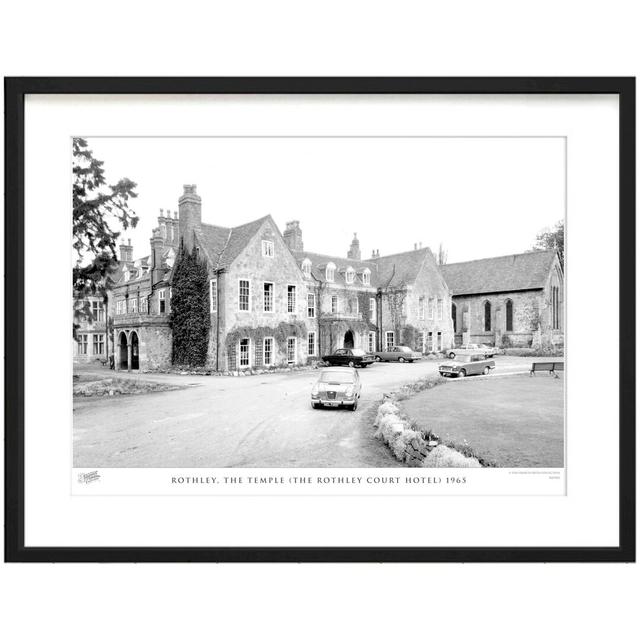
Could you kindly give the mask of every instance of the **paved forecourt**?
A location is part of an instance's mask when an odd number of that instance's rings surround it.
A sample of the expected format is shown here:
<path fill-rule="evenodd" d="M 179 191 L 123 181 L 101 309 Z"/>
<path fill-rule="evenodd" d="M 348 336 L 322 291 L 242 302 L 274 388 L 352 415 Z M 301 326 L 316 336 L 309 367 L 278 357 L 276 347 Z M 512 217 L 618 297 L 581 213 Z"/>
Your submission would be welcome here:
<path fill-rule="evenodd" d="M 424 376 L 436 374 L 440 360 L 423 360 L 415 363 L 377 363 L 360 371 L 363 387 L 361 400 L 357 412 L 330 409 L 314 410 L 310 408 L 310 391 L 320 371 L 312 370 L 241 377 L 213 376 L 184 376 L 172 374 L 118 374 L 184 384 L 181 390 L 130 396 L 86 398 L 74 398 L 74 467 L 386 467 L 399 465 L 384 445 L 374 438 L 372 424 L 377 404 L 383 394 Z M 528 371 L 531 358 L 497 358 L 496 374 Z M 113 372 L 104 372 L 105 376 L 113 376 Z"/>

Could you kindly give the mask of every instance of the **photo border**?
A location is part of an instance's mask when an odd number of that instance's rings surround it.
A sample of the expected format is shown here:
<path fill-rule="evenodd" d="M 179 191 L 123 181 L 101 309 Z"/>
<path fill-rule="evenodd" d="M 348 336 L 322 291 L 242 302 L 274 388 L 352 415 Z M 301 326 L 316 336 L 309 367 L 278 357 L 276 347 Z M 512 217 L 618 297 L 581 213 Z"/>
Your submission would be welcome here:
<path fill-rule="evenodd" d="M 223 77 L 219 78 L 167 77 L 29 77 L 5 79 L 5 562 L 635 562 L 635 170 L 635 77 L 496 77 L 452 78 L 406 77 Z M 620 289 L 619 350 L 619 545 L 608 547 L 26 547 L 24 534 L 25 498 L 24 473 L 24 255 L 24 107 L 26 94 L 409 94 L 616 94 L 619 99 L 619 204 L 620 232 L 619 285 Z M 626 309 L 622 315 L 622 299 Z"/>

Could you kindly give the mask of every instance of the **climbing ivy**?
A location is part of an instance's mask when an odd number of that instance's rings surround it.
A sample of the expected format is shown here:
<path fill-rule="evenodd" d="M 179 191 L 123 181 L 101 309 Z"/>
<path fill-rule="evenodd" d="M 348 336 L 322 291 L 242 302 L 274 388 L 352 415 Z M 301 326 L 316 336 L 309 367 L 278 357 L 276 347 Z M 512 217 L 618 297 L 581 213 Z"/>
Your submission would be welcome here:
<path fill-rule="evenodd" d="M 173 272 L 170 323 L 172 330 L 172 361 L 173 365 L 204 366 L 207 358 L 210 324 L 208 293 L 208 273 L 206 265 L 200 260 L 195 250 L 189 252 L 181 245 Z"/>
<path fill-rule="evenodd" d="M 241 339 L 248 338 L 252 339 L 256 345 L 266 337 L 273 337 L 277 346 L 283 350 L 286 345 L 286 339 L 289 337 L 296 337 L 300 339 L 306 339 L 307 333 L 306 325 L 302 321 L 290 322 L 281 321 L 277 326 L 260 326 L 256 327 L 244 326 L 237 327 L 228 332 L 225 341 L 227 353 L 231 352 L 235 349 L 237 344 Z"/>
<path fill-rule="evenodd" d="M 412 349 L 419 351 L 422 351 L 422 345 L 419 339 L 420 335 L 422 331 L 416 327 L 412 325 L 405 325 L 401 331 L 401 344 L 408 346 Z"/>

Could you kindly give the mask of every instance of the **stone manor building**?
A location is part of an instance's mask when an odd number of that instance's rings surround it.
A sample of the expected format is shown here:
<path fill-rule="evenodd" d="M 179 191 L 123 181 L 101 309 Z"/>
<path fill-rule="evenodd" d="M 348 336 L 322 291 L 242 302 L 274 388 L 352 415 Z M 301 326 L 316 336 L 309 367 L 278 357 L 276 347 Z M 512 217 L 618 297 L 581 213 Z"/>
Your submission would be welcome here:
<path fill-rule="evenodd" d="M 79 326 L 74 347 L 74 362 L 92 362 L 113 354 L 116 368 L 131 370 L 168 368 L 172 359 L 171 310 L 173 268 L 181 241 L 187 250 L 195 249 L 209 271 L 209 345 L 207 368 L 223 371 L 307 364 L 341 347 L 355 347 L 368 351 L 385 350 L 396 345 L 406 345 L 423 353 L 440 352 L 467 341 L 500 346 L 558 346 L 564 343 L 564 271 L 555 251 L 541 251 L 438 266 L 430 249 L 415 245 L 411 251 L 381 257 L 379 249 L 363 259 L 356 233 L 343 257 L 306 251 L 299 221 L 290 221 L 282 234 L 270 215 L 230 228 L 202 222 L 202 202 L 195 185 L 185 185 L 176 212 L 161 210 L 147 255 L 135 259 L 130 241 L 120 246 L 120 259 L 107 305 L 97 299 L 88 300 L 94 319 Z"/>
<path fill-rule="evenodd" d="M 202 222 L 202 202 L 195 185 L 185 185 L 176 213 L 162 211 L 151 239 L 149 254 L 135 260 L 127 244 L 121 252 L 120 276 L 112 292 L 114 346 L 116 369 L 163 369 L 171 364 L 172 341 L 170 323 L 172 270 L 181 240 L 187 250 L 195 249 L 208 268 L 210 320 L 208 367 L 219 371 L 306 364 L 340 347 L 354 347 L 372 351 L 403 344 L 425 353 L 450 348 L 454 340 L 450 291 L 430 249 L 414 245 L 414 250 L 382 257 L 378 251 L 363 259 L 356 234 L 345 256 L 332 256 L 305 251 L 299 221 L 288 222 L 282 235 L 271 215 L 231 228 Z"/>

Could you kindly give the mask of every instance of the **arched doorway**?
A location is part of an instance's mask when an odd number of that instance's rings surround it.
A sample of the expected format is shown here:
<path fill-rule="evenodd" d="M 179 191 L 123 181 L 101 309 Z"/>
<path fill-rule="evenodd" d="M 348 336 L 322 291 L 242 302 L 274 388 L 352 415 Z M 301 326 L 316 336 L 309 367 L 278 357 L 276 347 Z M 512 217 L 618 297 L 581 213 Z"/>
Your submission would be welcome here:
<path fill-rule="evenodd" d="M 138 337 L 136 332 L 132 332 L 130 335 L 131 341 L 131 369 L 135 370 L 139 369 L 139 344 Z"/>
<path fill-rule="evenodd" d="M 452 302 L 451 309 L 451 314 L 453 325 L 453 330 L 455 334 L 457 331 L 457 309 L 456 304 Z"/>
<path fill-rule="evenodd" d="M 354 338 L 353 334 L 351 330 L 347 330 L 344 337 L 344 348 L 353 348 L 354 346 Z"/>
<path fill-rule="evenodd" d="M 121 332 L 119 339 L 119 352 L 118 357 L 119 365 L 118 369 L 128 369 L 127 339 L 125 332 Z"/>

